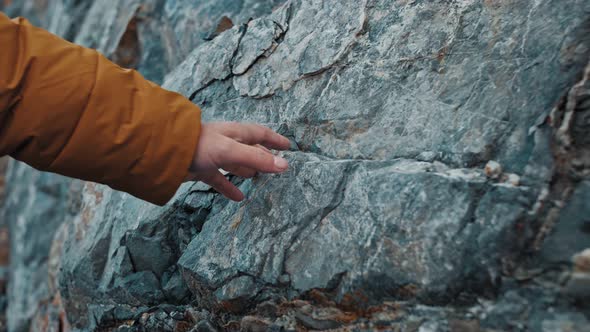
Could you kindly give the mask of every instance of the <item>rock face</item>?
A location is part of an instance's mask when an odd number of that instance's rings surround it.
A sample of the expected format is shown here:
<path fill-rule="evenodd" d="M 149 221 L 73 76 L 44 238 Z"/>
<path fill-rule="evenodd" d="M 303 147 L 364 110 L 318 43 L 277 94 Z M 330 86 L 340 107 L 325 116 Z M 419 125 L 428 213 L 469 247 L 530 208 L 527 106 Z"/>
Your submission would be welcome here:
<path fill-rule="evenodd" d="M 229 176 L 248 195 L 245 203 L 228 202 L 202 183 L 185 184 L 167 206 L 160 208 L 100 185 L 68 180 L 12 163 L 8 173 L 7 200 L 2 211 L 11 231 L 11 260 L 7 317 L 10 331 L 59 329 L 136 331 L 307 330 L 491 331 L 495 330 L 586 331 L 590 323 L 587 299 L 590 290 L 588 202 L 590 195 L 590 2 L 584 0 L 478 1 L 365 0 L 361 1 L 279 0 L 221 1 L 136 0 L 94 1 L 16 1 L 7 12 L 26 15 L 63 36 L 98 49 L 122 65 L 139 69 L 145 76 L 184 95 L 202 108 L 204 120 L 254 121 L 268 125 L 291 139 L 293 150 L 283 154 L 292 166 L 284 175 L 263 175 L 247 181 Z"/>

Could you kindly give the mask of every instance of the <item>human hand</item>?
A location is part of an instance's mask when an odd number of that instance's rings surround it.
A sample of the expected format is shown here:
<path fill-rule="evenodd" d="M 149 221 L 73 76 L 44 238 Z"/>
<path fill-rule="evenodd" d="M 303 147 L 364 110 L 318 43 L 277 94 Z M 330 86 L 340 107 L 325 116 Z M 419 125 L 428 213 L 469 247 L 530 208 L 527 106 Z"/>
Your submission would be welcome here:
<path fill-rule="evenodd" d="M 257 172 L 272 173 L 280 173 L 288 169 L 288 162 L 283 158 L 273 155 L 269 149 L 286 150 L 291 146 L 288 139 L 263 126 L 255 124 L 245 124 L 233 122 L 218 122 L 202 124 L 199 141 L 189 172 L 188 180 L 197 181 L 203 181 L 228 198 L 238 202 L 244 199 L 243 193 L 227 179 L 219 170 L 221 168 L 235 175 L 247 178 L 255 176 Z"/>

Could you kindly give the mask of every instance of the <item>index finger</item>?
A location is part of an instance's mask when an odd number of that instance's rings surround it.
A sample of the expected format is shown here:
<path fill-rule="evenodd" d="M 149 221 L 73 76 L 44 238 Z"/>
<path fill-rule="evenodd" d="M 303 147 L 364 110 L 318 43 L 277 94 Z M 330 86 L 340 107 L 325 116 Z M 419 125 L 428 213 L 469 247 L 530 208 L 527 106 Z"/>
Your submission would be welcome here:
<path fill-rule="evenodd" d="M 275 132 L 268 127 L 256 124 L 245 124 L 234 122 L 230 122 L 219 126 L 219 128 L 223 134 L 232 138 L 242 143 L 250 145 L 260 144 L 268 148 L 279 150 L 286 150 L 290 148 L 290 141 L 285 137 Z"/>

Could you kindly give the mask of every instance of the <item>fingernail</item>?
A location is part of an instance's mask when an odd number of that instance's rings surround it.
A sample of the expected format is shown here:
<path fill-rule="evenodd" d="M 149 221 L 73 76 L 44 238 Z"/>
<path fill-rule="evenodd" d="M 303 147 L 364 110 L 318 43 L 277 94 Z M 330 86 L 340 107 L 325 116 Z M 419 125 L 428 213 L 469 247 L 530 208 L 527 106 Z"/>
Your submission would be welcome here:
<path fill-rule="evenodd" d="M 286 169 L 288 166 L 288 161 L 283 158 L 276 156 L 274 158 L 274 163 L 276 167 L 282 170 Z"/>

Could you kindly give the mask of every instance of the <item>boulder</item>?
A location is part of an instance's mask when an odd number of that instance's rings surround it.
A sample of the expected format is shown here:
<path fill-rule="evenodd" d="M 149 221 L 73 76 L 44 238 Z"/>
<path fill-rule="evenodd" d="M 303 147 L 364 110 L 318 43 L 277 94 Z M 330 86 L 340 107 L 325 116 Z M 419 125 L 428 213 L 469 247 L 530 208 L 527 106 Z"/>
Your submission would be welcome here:
<path fill-rule="evenodd" d="M 360 1 L 278 0 L 213 1 L 145 0 L 74 2 L 55 0 L 40 8 L 37 0 L 10 4 L 7 12 L 28 15 L 45 27 L 52 27 L 49 17 L 60 8 L 67 17 L 83 17 L 79 26 L 53 30 L 83 45 L 94 47 L 122 65 L 140 70 L 145 76 L 186 97 L 202 108 L 204 121 L 247 121 L 265 124 L 291 139 L 292 149 L 281 154 L 291 162 L 288 172 L 245 180 L 227 175 L 248 197 L 243 203 L 229 202 L 202 183 L 185 183 L 167 206 L 157 207 L 101 185 L 87 183 L 70 195 L 67 188 L 83 185 L 12 163 L 7 178 L 7 201 L 2 211 L 11 228 L 11 270 L 7 314 L 10 330 L 42 330 L 40 319 L 81 330 L 139 331 L 152 329 L 174 331 L 338 329 L 422 331 L 582 330 L 588 326 L 588 307 L 579 297 L 588 291 L 588 273 L 578 267 L 589 247 L 587 201 L 590 176 L 590 2 L 582 0 L 484 1 L 364 0 Z"/>

